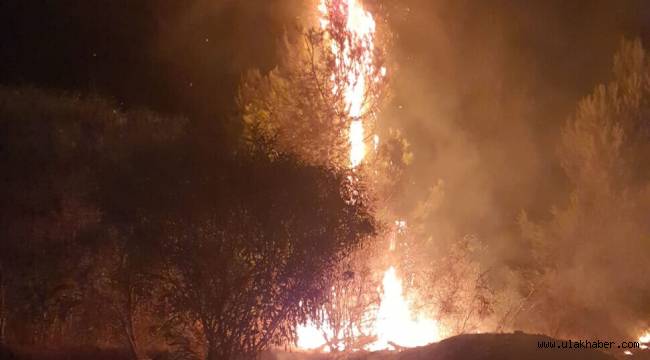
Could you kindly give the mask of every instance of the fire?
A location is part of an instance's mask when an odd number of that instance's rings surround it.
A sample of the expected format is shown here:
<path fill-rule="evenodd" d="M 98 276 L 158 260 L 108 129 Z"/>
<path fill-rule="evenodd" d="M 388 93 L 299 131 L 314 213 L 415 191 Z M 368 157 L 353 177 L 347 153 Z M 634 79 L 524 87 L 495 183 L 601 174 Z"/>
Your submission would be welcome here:
<path fill-rule="evenodd" d="M 371 345 L 368 349 L 375 350 L 394 348 L 393 344 L 403 347 L 412 347 L 425 345 L 439 340 L 437 323 L 433 320 L 421 316 L 415 319 L 413 319 L 409 304 L 404 298 L 402 292 L 402 286 L 401 282 L 397 276 L 395 268 L 391 266 L 384 274 L 383 283 L 383 295 L 381 299 L 381 304 L 377 314 L 375 328 L 378 338 L 377 342 Z"/>
<path fill-rule="evenodd" d="M 339 34 L 342 29 L 346 36 L 330 36 L 330 49 L 334 59 L 335 68 L 331 76 L 333 81 L 332 90 L 333 94 L 341 93 L 345 108 L 346 114 L 349 119 L 348 136 L 350 148 L 350 165 L 353 169 L 360 165 L 366 155 L 365 136 L 363 117 L 367 109 L 368 85 L 374 81 L 378 81 L 386 75 L 386 69 L 382 67 L 378 72 L 374 65 L 374 40 L 376 24 L 371 14 L 362 7 L 358 0 L 321 0 L 318 8 L 321 15 L 320 22 L 321 28 L 329 34 Z"/>
<path fill-rule="evenodd" d="M 354 170 L 362 163 L 366 155 L 364 120 L 367 120 L 369 86 L 385 77 L 387 72 L 386 67 L 375 67 L 374 46 L 376 24 L 371 14 L 363 8 L 359 0 L 320 0 L 318 8 L 321 16 L 319 20 L 322 30 L 329 36 L 330 50 L 334 60 L 334 70 L 330 77 L 332 81 L 332 92 L 335 96 L 340 94 L 343 102 L 346 117 L 349 122 L 347 135 L 350 148 L 349 156 L 350 168 Z M 379 307 L 371 316 L 375 321 L 368 333 L 376 337 L 376 341 L 366 346 L 367 350 L 393 349 L 397 347 L 411 347 L 424 345 L 440 340 L 436 321 L 420 316 L 414 317 L 408 301 L 404 298 L 402 284 L 394 267 L 390 266 L 384 273 L 382 290 Z M 302 349 L 329 351 L 325 338 L 337 338 L 327 326 L 319 328 L 312 321 L 297 328 L 298 347 Z M 405 231 L 406 221 L 401 220 L 396 223 L 398 233 Z M 379 137 L 375 134 L 372 138 L 375 150 L 379 143 Z M 395 250 L 395 239 L 391 239 L 390 251 Z"/>
<path fill-rule="evenodd" d="M 440 339 L 437 322 L 420 315 L 413 317 L 409 302 L 404 298 L 402 284 L 394 267 L 390 266 L 385 272 L 382 283 L 383 287 L 380 306 L 376 313 L 371 315 L 375 320 L 369 332 L 376 337 L 375 341 L 365 346 L 366 350 L 374 351 L 390 349 L 397 347 L 406 348 L 427 345 Z M 334 333 L 326 324 L 327 322 L 325 318 L 324 324 L 320 326 L 311 321 L 297 327 L 297 347 L 304 350 L 315 350 L 325 352 L 331 351 L 325 339 L 337 339 Z"/>
<path fill-rule="evenodd" d="M 319 327 L 311 321 L 306 324 L 297 327 L 297 344 L 298 348 L 306 350 L 322 350 L 324 352 L 329 352 L 330 348 L 326 344 L 325 336 L 331 338 L 334 332 L 326 325 L 327 323 L 326 319 L 323 320 L 323 326 Z"/>
<path fill-rule="evenodd" d="M 645 334 L 639 337 L 640 348 L 645 350 L 646 348 L 647 350 L 650 345 L 650 331 L 647 331 Z"/>
<path fill-rule="evenodd" d="M 647 350 L 650 346 L 650 330 L 638 338 L 639 345 L 639 349 L 643 350 Z M 623 351 L 624 355 L 630 356 L 634 355 L 634 353 L 628 350 Z"/>
<path fill-rule="evenodd" d="M 642 343 L 650 343 L 650 330 L 643 335 L 639 337 L 639 342 Z"/>
<path fill-rule="evenodd" d="M 377 336 L 377 341 L 369 346 L 368 350 L 378 350 L 394 348 L 395 346 L 406 347 L 422 346 L 440 340 L 437 322 L 420 314 L 414 317 L 408 301 L 404 298 L 402 284 L 394 267 L 390 266 L 383 275 L 383 291 L 380 306 L 376 315 L 374 330 Z M 395 224 L 396 230 L 389 243 L 389 252 L 395 251 L 396 247 L 397 234 L 404 234 L 408 228 L 405 220 L 396 220 Z"/>

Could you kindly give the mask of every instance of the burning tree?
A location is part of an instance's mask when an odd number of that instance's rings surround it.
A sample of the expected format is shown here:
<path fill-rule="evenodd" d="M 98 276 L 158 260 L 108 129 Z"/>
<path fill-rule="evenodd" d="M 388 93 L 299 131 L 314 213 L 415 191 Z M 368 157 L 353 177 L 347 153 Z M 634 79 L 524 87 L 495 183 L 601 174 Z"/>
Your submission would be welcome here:
<path fill-rule="evenodd" d="M 245 123 L 245 137 L 253 148 L 258 144 L 271 144 L 277 154 L 292 153 L 309 163 L 321 164 L 346 174 L 348 188 L 351 194 L 350 202 L 374 200 L 377 205 L 376 215 L 385 223 L 391 224 L 395 221 L 389 206 L 390 192 L 398 182 L 402 168 L 410 159 L 408 144 L 397 131 L 389 131 L 387 141 L 381 141 L 375 130 L 377 113 L 387 92 L 386 70 L 383 47 L 378 45 L 375 19 L 357 0 L 321 0 L 318 6 L 318 27 L 307 30 L 299 37 L 285 37 L 283 63 L 264 77 L 258 72 L 250 72 L 242 85 L 239 101 Z M 384 274 L 384 289 L 377 290 L 379 281 L 378 271 L 365 259 L 356 258 L 353 272 L 342 267 L 334 277 L 330 294 L 323 298 L 323 307 L 316 318 L 311 319 L 318 329 L 315 336 L 323 338 L 331 350 L 351 350 L 368 341 L 363 339 L 368 335 L 378 342 L 373 346 L 390 347 L 388 337 L 395 335 L 391 327 L 406 326 L 405 334 L 418 331 L 409 324 L 411 314 L 401 292 L 401 283 L 393 267 Z M 374 242 L 372 251 L 387 252 L 383 242 Z M 387 299 L 382 306 L 376 299 L 381 295 Z M 365 274 L 374 276 L 350 277 L 351 273 Z M 398 310 L 398 319 L 390 314 Z M 310 327 L 305 332 L 313 333 Z"/>
<path fill-rule="evenodd" d="M 307 162 L 321 164 L 340 169 L 356 168 L 366 155 L 366 143 L 374 140 L 372 134 L 376 113 L 386 92 L 384 57 L 381 46 L 375 46 L 375 23 L 371 15 L 364 10 L 356 0 L 322 0 L 318 9 L 320 13 L 320 28 L 310 28 L 298 35 L 286 35 L 283 43 L 281 64 L 264 77 L 256 70 L 248 73 L 241 86 L 239 102 L 245 125 L 245 137 L 252 145 L 270 143 L 280 152 L 296 154 Z"/>
<path fill-rule="evenodd" d="M 297 345 L 304 349 L 311 349 L 317 346 L 321 348 L 327 347 L 331 352 L 337 352 L 354 349 L 361 349 L 366 345 L 376 340 L 372 330 L 374 319 L 369 316 L 369 310 L 379 308 L 380 294 L 378 290 L 380 283 L 373 265 L 368 259 L 376 258 L 379 254 L 376 247 L 365 245 L 341 260 L 333 272 L 330 291 L 324 292 L 323 303 L 316 318 L 310 319 L 311 326 L 301 326 L 298 334 L 299 338 Z"/>

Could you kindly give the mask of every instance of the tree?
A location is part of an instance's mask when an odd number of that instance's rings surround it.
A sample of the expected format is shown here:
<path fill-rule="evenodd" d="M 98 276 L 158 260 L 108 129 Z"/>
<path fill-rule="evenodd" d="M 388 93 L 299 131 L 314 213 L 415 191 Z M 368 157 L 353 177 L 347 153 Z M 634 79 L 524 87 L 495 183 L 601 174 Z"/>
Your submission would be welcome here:
<path fill-rule="evenodd" d="M 106 304 L 112 319 L 126 343 L 132 358 L 137 359 L 141 356 L 147 344 L 141 344 L 138 338 L 138 320 L 152 316 L 156 303 L 155 295 L 160 292 L 156 282 L 164 264 L 162 251 L 163 223 L 190 197 L 186 184 L 195 180 L 193 170 L 182 171 L 188 163 L 195 161 L 190 155 L 196 148 L 190 144 L 190 133 L 187 119 L 181 118 L 165 117 L 143 110 L 126 112 L 123 119 L 103 135 L 104 149 L 97 156 L 95 168 L 97 189 L 93 194 L 93 200 L 100 205 L 103 212 L 103 221 L 101 231 L 88 256 L 92 259 L 91 273 L 86 296 L 100 299 Z M 150 328 L 156 325 L 151 319 L 146 319 Z"/>
<path fill-rule="evenodd" d="M 448 334 L 461 334 L 480 330 L 482 326 L 494 312 L 495 292 L 489 281 L 490 269 L 486 269 L 478 259 L 482 252 L 482 246 L 476 238 L 468 235 L 446 248 L 445 256 L 425 266 L 422 278 L 417 280 L 421 283 L 420 290 L 428 301 L 425 306 L 432 307 L 433 312 L 440 321 Z"/>
<path fill-rule="evenodd" d="M 365 244 L 365 246 L 357 249 L 339 262 L 334 270 L 330 291 L 324 293 L 323 305 L 316 319 L 309 319 L 318 326 L 325 341 L 325 345 L 333 352 L 361 350 L 364 346 L 376 339 L 370 331 L 375 321 L 369 315 L 379 307 L 380 299 L 380 282 L 374 264 L 371 259 L 377 259 L 377 247 L 372 244 Z"/>
<path fill-rule="evenodd" d="M 0 250 L 4 293 L 2 317 L 7 341 L 48 344 L 60 339 L 64 324 L 78 300 L 78 293 L 75 281 L 78 267 L 67 259 L 80 257 L 81 252 L 76 242 L 99 221 L 98 209 L 87 197 L 90 187 L 87 166 L 74 167 L 74 163 L 81 164 L 95 153 L 92 121 L 101 116 L 113 116 L 113 111 L 105 111 L 104 103 L 95 99 L 83 101 L 71 96 L 59 96 L 28 88 L 2 88 L 0 90 L 0 119 L 3 139 L 2 168 L 11 169 L 2 179 L 0 208 L 3 240 Z M 89 116 L 92 112 L 96 117 Z"/>
<path fill-rule="evenodd" d="M 383 29 L 381 38 L 375 36 L 374 29 L 365 33 L 351 29 L 347 21 L 347 11 L 361 11 L 347 8 L 351 3 L 327 0 L 321 3 L 321 26 L 302 28 L 286 34 L 278 52 L 282 54 L 279 65 L 267 74 L 252 69 L 242 80 L 237 101 L 244 125 L 243 137 L 247 146 L 254 149 L 260 146 L 271 150 L 271 158 L 280 154 L 290 154 L 305 163 L 323 166 L 345 175 L 345 186 L 351 195 L 350 201 L 374 202 L 374 216 L 382 223 L 392 223 L 395 219 L 391 202 L 399 184 L 401 172 L 411 159 L 407 141 L 396 130 L 379 131 L 374 123 L 388 94 L 384 50 L 391 35 Z M 369 338 L 364 333 L 367 326 L 369 310 L 378 303 L 376 264 L 371 264 L 371 258 L 350 254 L 350 258 L 343 259 L 336 272 L 332 290 L 325 295 L 325 305 L 310 319 L 310 323 L 320 327 L 333 351 L 358 349 Z M 362 163 L 351 167 L 351 124 L 363 123 L 364 135 L 363 142 L 367 150 Z M 376 252 L 382 245 L 375 242 L 359 252 L 364 253 Z M 368 25 L 373 22 L 363 11 Z"/>
<path fill-rule="evenodd" d="M 628 326 L 649 315 L 647 309 L 632 299 L 649 299 L 647 274 L 650 270 L 647 265 L 650 260 L 650 228 L 646 218 L 650 207 L 650 179 L 645 158 L 650 147 L 650 65 L 646 52 L 639 41 L 624 42 L 614 61 L 613 78 L 609 84 L 597 86 L 592 94 L 579 102 L 576 113 L 565 123 L 558 152 L 562 166 L 573 190 L 565 206 L 554 207 L 550 221 L 537 224 L 524 215 L 520 219 L 523 236 L 534 251 L 531 255 L 538 285 L 526 318 L 530 320 L 529 326 L 545 326 L 540 329 L 552 335 L 607 335 L 630 336 Z M 605 318 L 593 314 L 610 314 L 613 306 L 617 309 L 615 315 Z"/>
<path fill-rule="evenodd" d="M 205 199 L 210 210 L 196 216 L 169 219 L 170 236 L 165 247 L 170 259 L 166 275 L 167 290 L 166 297 L 171 312 L 180 318 L 188 316 L 191 323 L 200 328 L 206 340 L 206 358 L 211 360 L 248 357 L 272 345 L 287 345 L 294 340 L 295 326 L 319 309 L 331 284 L 333 270 L 338 261 L 373 233 L 374 225 L 366 203 L 350 204 L 342 190 L 342 176 L 333 174 L 322 168 L 303 165 L 288 157 L 269 160 L 264 156 L 238 159 L 228 177 L 209 180 L 211 185 L 221 190 L 215 199 Z"/>
<path fill-rule="evenodd" d="M 146 111 L 122 112 L 107 101 L 98 97 L 61 94 L 28 88 L 0 88 L 0 116 L 3 144 L 2 166 L 13 170 L 2 178 L 2 237 L 7 240 L 0 243 L 0 261 L 2 272 L 1 324 L 12 342 L 61 346 L 68 345 L 74 337 L 76 346 L 98 338 L 108 344 L 122 333 L 135 359 L 137 350 L 133 329 L 133 315 L 147 289 L 145 277 L 153 271 L 157 252 L 154 240 L 158 234 L 152 225 L 160 211 L 171 209 L 168 196 L 177 200 L 179 177 L 166 177 L 166 181 L 155 181 L 161 187 L 150 186 L 160 173 L 162 148 L 177 155 L 165 157 L 166 165 L 185 154 L 173 139 L 178 139 L 186 122 L 176 118 L 164 118 Z"/>
<path fill-rule="evenodd" d="M 283 54 L 277 67 L 264 76 L 257 70 L 250 71 L 244 78 L 241 84 L 237 103 L 244 123 L 244 139 L 250 144 L 270 144 L 279 152 L 292 154 L 307 162 L 339 169 L 349 168 L 349 127 L 351 122 L 357 120 L 363 121 L 366 137 L 362 140 L 368 143 L 374 131 L 376 115 L 387 92 L 386 85 L 383 48 L 375 38 L 374 32 L 362 35 L 353 32 L 346 23 L 347 5 L 328 0 L 322 3 L 329 10 L 322 20 L 328 25 L 324 27 L 311 27 L 286 34 L 279 52 Z M 350 98 L 350 92 L 358 86 L 362 92 L 353 102 Z M 333 52 L 332 48 L 347 49 L 339 53 Z"/>
<path fill-rule="evenodd" d="M 94 252 L 91 256 L 93 265 L 89 268 L 90 274 L 84 286 L 87 290 L 84 296 L 92 298 L 104 305 L 115 320 L 127 342 L 130 354 L 133 359 L 138 359 L 140 355 L 135 323 L 137 314 L 146 301 L 151 298 L 151 277 L 154 269 L 150 264 L 151 253 L 139 251 L 138 246 L 134 243 L 132 234 L 120 234 L 114 227 L 108 229 L 106 236 L 101 236 L 106 243 L 93 248 Z"/>

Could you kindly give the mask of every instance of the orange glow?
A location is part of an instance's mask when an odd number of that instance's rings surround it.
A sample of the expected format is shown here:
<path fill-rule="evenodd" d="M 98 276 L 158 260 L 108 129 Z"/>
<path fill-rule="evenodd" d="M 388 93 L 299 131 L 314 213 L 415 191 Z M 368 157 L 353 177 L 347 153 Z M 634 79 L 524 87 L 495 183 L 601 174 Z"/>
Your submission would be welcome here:
<path fill-rule="evenodd" d="M 297 326 L 297 347 L 304 350 L 318 350 L 324 352 L 330 352 L 330 348 L 326 344 L 325 335 L 330 338 L 332 337 L 333 333 L 327 326 L 319 327 L 311 321 L 308 321 L 307 324 Z M 323 322 L 326 324 L 326 318 Z"/>
<path fill-rule="evenodd" d="M 366 154 L 364 122 L 364 113 L 367 109 L 367 102 L 368 84 L 379 80 L 386 75 L 387 70 L 383 67 L 377 72 L 374 65 L 374 39 L 376 24 L 371 14 L 365 10 L 358 0 L 321 0 L 318 9 L 321 15 L 319 21 L 322 29 L 329 33 L 342 30 L 333 28 L 340 23 L 331 19 L 344 19 L 343 25 L 346 36 L 344 40 L 334 41 L 330 39 L 330 50 L 334 58 L 335 70 L 331 77 L 333 81 L 332 93 L 336 95 L 340 90 L 349 122 L 348 129 L 348 139 L 350 147 L 350 154 L 349 158 L 351 168 L 355 168 L 361 164 Z"/>
<path fill-rule="evenodd" d="M 384 273 L 380 307 L 369 317 L 375 319 L 371 329 L 367 329 L 363 332 L 376 337 L 375 341 L 365 346 L 366 350 L 374 351 L 383 350 L 395 350 L 395 345 L 406 348 L 426 345 L 440 340 L 439 328 L 436 321 L 421 315 L 413 315 L 409 302 L 404 298 L 402 284 L 394 267 L 390 266 Z M 325 352 L 331 352 L 327 344 L 325 338 L 336 339 L 332 330 L 326 325 L 327 320 L 325 317 L 322 328 L 310 321 L 306 324 L 297 326 L 298 349 Z M 341 350 L 343 344 L 339 343 Z"/>
<path fill-rule="evenodd" d="M 341 96 L 349 124 L 347 135 L 350 148 L 349 154 L 350 168 L 354 169 L 362 163 L 366 155 L 366 134 L 364 121 L 369 121 L 365 113 L 368 109 L 368 86 L 381 80 L 387 75 L 386 67 L 375 68 L 374 39 L 376 24 L 371 14 L 363 8 L 359 0 L 320 0 L 318 7 L 321 16 L 319 22 L 322 29 L 329 38 L 329 48 L 333 57 L 335 69 L 330 77 L 332 81 L 332 94 Z M 411 347 L 425 345 L 439 340 L 438 322 L 422 316 L 413 316 L 409 302 L 404 298 L 402 284 L 394 267 L 390 266 L 384 273 L 382 290 L 379 308 L 368 312 L 373 327 L 362 332 L 374 336 L 377 340 L 364 347 L 368 350 L 394 349 L 395 345 L 401 347 Z M 333 339 L 337 338 L 327 326 L 320 328 L 310 321 L 306 324 L 298 326 L 297 331 L 298 340 L 297 345 L 300 349 L 311 350 L 330 351 L 325 338 Z M 389 252 L 396 249 L 395 238 L 397 233 L 403 233 L 406 229 L 406 222 L 400 219 L 396 224 L 396 232 L 391 238 Z M 371 138 L 376 151 L 379 143 L 379 135 L 374 134 Z M 334 38 L 333 34 L 345 35 Z"/>
<path fill-rule="evenodd" d="M 650 345 L 650 331 L 647 331 L 645 334 L 639 337 L 640 348 L 645 350 L 646 348 L 647 350 Z"/>
<path fill-rule="evenodd" d="M 363 333 L 374 336 L 375 340 L 363 348 L 370 351 L 387 350 L 393 350 L 397 347 L 407 348 L 426 345 L 440 340 L 440 335 L 438 323 L 422 314 L 416 314 L 412 311 L 410 302 L 404 297 L 402 283 L 394 266 L 390 266 L 384 273 L 383 277 L 379 308 L 369 311 L 368 318 L 373 319 L 369 329 L 364 329 Z M 298 327 L 298 347 L 305 350 L 318 350 L 329 353 L 330 348 L 326 346 L 325 335 L 330 339 L 337 339 L 329 328 L 325 327 L 320 328 L 313 323 L 309 323 Z M 394 251 L 396 246 L 396 235 L 406 232 L 406 221 L 398 219 L 395 223 L 395 231 L 390 240 L 389 251 Z M 338 348 L 343 349 L 341 342 Z"/>
<path fill-rule="evenodd" d="M 639 337 L 639 342 L 642 343 L 650 343 L 650 330 L 643 335 Z"/>
<path fill-rule="evenodd" d="M 364 140 L 364 129 L 362 121 L 358 120 L 354 120 L 350 123 L 349 132 L 349 139 L 351 147 L 350 150 L 350 161 L 353 168 L 358 166 L 363 160 L 366 154 L 366 150 Z"/>
<path fill-rule="evenodd" d="M 438 324 L 433 320 L 420 316 L 413 318 L 409 304 L 402 295 L 402 284 L 397 275 L 395 268 L 391 266 L 384 274 L 383 283 L 383 292 L 381 300 L 381 304 L 376 317 L 375 330 L 378 340 L 369 346 L 368 350 L 374 350 L 391 349 L 393 344 L 403 347 L 412 347 L 425 345 L 439 340 Z"/>

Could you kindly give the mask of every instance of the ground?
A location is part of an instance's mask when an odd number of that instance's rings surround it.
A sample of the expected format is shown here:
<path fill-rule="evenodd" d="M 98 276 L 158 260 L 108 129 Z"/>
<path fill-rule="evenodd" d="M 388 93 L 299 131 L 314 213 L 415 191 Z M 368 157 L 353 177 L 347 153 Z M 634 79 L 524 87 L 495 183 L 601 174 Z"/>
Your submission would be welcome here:
<path fill-rule="evenodd" d="M 534 335 L 517 332 L 512 334 L 469 334 L 452 337 L 435 344 L 398 352 L 357 353 L 350 360 L 427 360 L 431 359 L 440 360 L 567 360 L 612 360 L 625 358 L 631 360 L 650 360 L 650 352 L 637 351 L 634 356 L 624 356 L 620 350 L 612 353 L 605 353 L 597 350 L 589 349 L 539 349 L 537 345 L 538 341 L 553 341 L 554 339 L 541 335 Z M 332 356 L 296 354 L 276 354 L 275 359 L 280 360 L 310 360 L 333 359 L 338 357 Z"/>
<path fill-rule="evenodd" d="M 624 356 L 620 349 L 616 349 L 612 352 L 608 353 L 590 349 L 538 349 L 538 341 L 555 341 L 551 338 L 543 335 L 534 335 L 517 332 L 512 334 L 469 334 L 452 337 L 435 344 L 397 352 L 356 353 L 352 355 L 312 354 L 293 352 L 267 352 L 261 356 L 261 360 L 329 360 L 334 359 L 363 360 L 508 360 L 613 360 L 621 359 L 632 360 L 650 360 L 650 350 L 645 351 L 639 350 L 634 352 L 633 356 Z M 128 353 L 121 351 L 100 349 L 64 352 L 60 351 L 25 355 L 18 356 L 0 349 L 0 360 L 111 360 L 128 359 Z"/>

